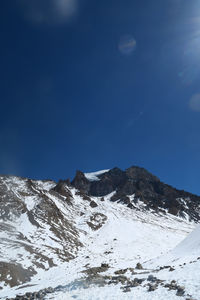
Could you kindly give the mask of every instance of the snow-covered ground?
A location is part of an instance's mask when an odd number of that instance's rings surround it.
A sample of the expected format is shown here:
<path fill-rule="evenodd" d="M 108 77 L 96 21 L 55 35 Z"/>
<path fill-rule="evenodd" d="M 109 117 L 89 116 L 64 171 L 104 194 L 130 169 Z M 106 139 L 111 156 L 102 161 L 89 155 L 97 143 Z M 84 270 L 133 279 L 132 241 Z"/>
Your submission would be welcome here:
<path fill-rule="evenodd" d="M 150 274 L 162 280 L 166 283 L 169 283 L 175 280 L 177 285 L 185 287 L 185 292 L 182 299 L 200 299 L 200 282 L 199 278 L 200 270 L 200 228 L 199 226 L 191 233 L 171 251 L 167 254 L 163 254 L 159 258 L 155 258 L 143 264 L 144 269 Z M 102 287 L 92 286 L 86 289 L 80 287 L 75 289 L 72 283 L 65 291 L 58 292 L 45 298 L 48 299 L 58 299 L 62 300 L 67 299 L 90 300 L 95 299 L 95 300 L 110 299 L 127 299 L 150 300 L 163 300 L 168 299 L 173 300 L 180 299 L 175 290 L 170 290 L 165 287 L 160 285 L 155 291 L 149 292 L 147 287 L 144 285 L 132 288 L 128 293 L 123 293 L 119 286 L 113 285 L 106 285 Z M 119 257 L 119 251 L 116 255 L 118 263 L 113 268 L 117 267 L 117 269 L 128 265 L 134 266 L 133 262 L 134 258 L 129 264 L 127 259 L 125 265 L 122 257 Z M 159 266 L 165 266 L 166 264 L 174 267 L 174 271 L 169 271 L 169 268 L 165 268 L 160 270 L 155 273 L 154 271 Z M 140 240 L 140 247 L 144 246 L 144 250 L 148 251 L 147 245 Z M 155 255 L 162 250 L 156 245 L 154 249 Z M 138 278 L 145 278 L 145 276 L 141 270 L 137 275 Z M 130 248 L 130 252 L 135 253 L 134 248 Z M 140 261 L 143 261 L 143 254 Z M 153 239 L 157 235 L 152 235 Z M 111 273 L 110 269 L 107 273 Z M 131 275 L 130 278 L 135 276 Z M 165 234 L 168 234 L 167 230 Z M 154 256 L 151 253 L 150 256 Z M 170 231 L 169 226 L 168 229 Z M 158 234 L 157 238 L 159 238 Z"/>
<path fill-rule="evenodd" d="M 183 253 L 182 257 L 176 256 L 178 262 L 174 271 L 170 272 L 166 269 L 161 270 L 157 275 L 158 279 L 171 280 L 177 280 L 187 288 L 188 293 L 200 300 L 200 288 L 198 288 L 199 261 L 190 264 L 191 244 L 197 247 L 191 259 L 195 260 L 199 250 L 199 242 L 191 238 L 179 246 L 177 246 L 193 229 L 195 224 L 169 214 L 156 214 L 151 211 L 143 210 L 142 204 L 138 203 L 135 209 L 130 209 L 119 203 L 109 201 L 113 193 L 103 198 L 90 197 L 98 206 L 91 207 L 90 202 L 86 200 L 73 188 L 68 188 L 72 195 L 73 200 L 71 205 L 51 192 L 52 183 L 35 182 L 38 190 L 46 196 L 48 200 L 61 214 L 62 218 L 68 220 L 78 233 L 78 241 L 84 245 L 79 248 L 76 258 L 68 262 L 60 261 L 56 255 L 50 250 L 56 245 L 57 249 L 63 250 L 60 241 L 56 239 L 48 225 L 41 223 L 40 238 L 37 234 L 35 226 L 29 222 L 26 213 L 22 215 L 12 223 L 13 229 L 15 225 L 18 233 L 22 233 L 30 239 L 32 233 L 38 248 L 44 249 L 57 265 L 53 267 L 45 266 L 44 270 L 39 265 L 36 269 L 37 274 L 32 276 L 31 281 L 11 288 L 1 283 L 0 299 L 39 290 L 50 286 L 54 288 L 61 285 L 61 290 L 49 295 L 46 299 L 90 299 L 94 300 L 101 299 L 147 299 L 180 299 L 173 290 L 169 291 L 161 286 L 151 293 L 142 286 L 136 287 L 127 293 L 123 293 L 119 285 L 110 284 L 103 287 L 91 286 L 87 290 L 80 285 L 74 284 L 86 275 L 81 271 L 94 267 L 98 267 L 102 264 L 108 264 L 110 268 L 102 274 L 112 276 L 116 270 L 127 268 L 134 268 L 139 261 L 149 271 L 167 263 L 174 266 L 176 262 L 171 260 L 171 254 L 165 254 L 176 246 L 172 253 Z M 19 257 L 25 266 L 29 266 L 31 261 L 18 246 L 15 250 L 11 244 L 8 252 L 3 252 L 4 243 L 1 250 L 1 256 L 8 262 L 15 258 Z M 38 197 L 23 197 L 26 208 L 31 210 L 40 203 Z M 198 231 L 194 235 L 196 239 L 199 235 Z M 129 274 L 130 280 L 136 276 Z M 141 273 L 137 277 L 145 277 Z M 9 239 L 4 237 L 4 241 Z M 77 252 L 72 250 L 72 254 Z M 134 198 L 134 195 L 129 198 Z"/>

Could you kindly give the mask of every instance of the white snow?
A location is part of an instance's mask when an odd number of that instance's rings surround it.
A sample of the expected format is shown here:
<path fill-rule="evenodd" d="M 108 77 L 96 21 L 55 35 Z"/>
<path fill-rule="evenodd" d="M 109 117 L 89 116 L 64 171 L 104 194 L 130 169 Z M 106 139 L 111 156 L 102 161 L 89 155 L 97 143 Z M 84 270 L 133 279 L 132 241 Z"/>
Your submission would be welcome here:
<path fill-rule="evenodd" d="M 73 205 L 68 205 L 64 200 L 49 192 L 50 183 L 43 185 L 40 181 L 39 186 L 40 191 L 48 197 L 48 201 L 58 208 L 63 217 L 73 224 L 79 233 L 79 239 L 85 247 L 81 247 L 76 258 L 68 262 L 61 262 L 58 257 L 51 249 L 55 248 L 59 250 L 67 246 L 59 243 L 48 224 L 40 222 L 42 228 L 38 228 L 30 223 L 25 213 L 21 217 L 6 225 L 12 228 L 8 233 L 0 231 L 1 244 L 0 253 L 6 262 L 15 257 L 23 266 L 29 267 L 31 263 L 30 254 L 23 247 L 14 249 L 9 241 L 17 241 L 17 233 L 22 232 L 26 238 L 25 244 L 29 245 L 30 240 L 47 256 L 59 265 L 51 268 L 45 262 L 45 270 L 38 267 L 37 272 L 33 277 L 30 283 L 11 288 L 1 283 L 0 298 L 13 297 L 17 294 L 37 291 L 49 286 L 53 287 L 70 285 L 68 289 L 48 295 L 46 299 L 63 299 L 95 300 L 114 299 L 165 300 L 169 299 L 174 300 L 180 299 L 174 291 L 170 291 L 160 286 L 156 291 L 149 293 L 146 288 L 140 286 L 132 289 L 130 293 L 123 293 L 119 285 L 110 285 L 102 287 L 92 286 L 88 289 L 74 287 L 74 281 L 83 277 L 82 271 L 87 267 L 96 267 L 106 262 L 110 267 L 104 274 L 113 275 L 114 271 L 124 268 L 134 268 L 138 262 L 150 270 L 168 264 L 176 267 L 172 273 L 167 269 L 160 270 L 155 276 L 168 282 L 175 279 L 180 285 L 184 285 L 188 294 L 192 295 L 196 299 L 200 299 L 200 286 L 199 282 L 200 262 L 200 226 L 193 231 L 195 224 L 169 214 L 164 215 L 142 210 L 142 202 L 138 201 L 135 209 L 130 209 L 119 203 L 114 203 L 109 200 L 114 193 L 105 196 L 103 202 L 100 196 L 90 198 L 97 203 L 98 207 L 92 208 L 88 200 L 83 200 L 74 188 L 69 188 L 73 198 Z M 106 220 L 102 227 L 94 232 L 87 223 L 94 214 L 101 214 L 106 216 Z M 38 200 L 33 198 L 27 198 L 23 201 L 29 209 L 33 209 Z M 104 170 L 87 175 L 92 180 L 98 180 L 99 175 L 109 170 Z M 144 278 L 144 274 L 138 274 L 137 278 Z M 95 222 L 102 221 L 101 216 Z M 129 198 L 134 201 L 134 194 Z M 136 276 L 130 275 L 132 279 Z"/>
<path fill-rule="evenodd" d="M 194 260 L 200 259 L 200 225 L 196 225 L 198 226 L 184 239 L 175 247 L 170 251 L 166 254 L 148 262 L 147 265 L 152 266 L 154 266 L 173 265 L 179 266 L 181 264 L 190 262 Z"/>
<path fill-rule="evenodd" d="M 184 255 L 184 256 L 188 255 L 193 256 L 200 256 L 200 225 L 198 225 L 193 231 L 192 233 L 191 233 L 172 251 L 173 254 L 179 256 Z"/>
<path fill-rule="evenodd" d="M 101 170 L 96 172 L 87 173 L 84 173 L 85 177 L 90 181 L 97 181 L 101 180 L 97 177 L 100 175 L 105 173 L 109 171 L 109 169 L 105 170 Z"/>
<path fill-rule="evenodd" d="M 62 292 L 53 294 L 54 295 L 48 295 L 45 299 L 68 300 L 68 299 L 87 300 L 143 300 L 182 300 L 181 298 L 175 295 L 174 291 L 169 291 L 166 289 L 161 287 L 154 291 L 153 294 L 148 292 L 146 288 L 142 287 L 136 287 L 131 290 L 131 292 L 123 293 L 119 287 L 115 285 L 110 285 L 102 287 L 97 287 L 93 286 L 88 289 L 84 289 L 82 288 L 63 293 Z"/>

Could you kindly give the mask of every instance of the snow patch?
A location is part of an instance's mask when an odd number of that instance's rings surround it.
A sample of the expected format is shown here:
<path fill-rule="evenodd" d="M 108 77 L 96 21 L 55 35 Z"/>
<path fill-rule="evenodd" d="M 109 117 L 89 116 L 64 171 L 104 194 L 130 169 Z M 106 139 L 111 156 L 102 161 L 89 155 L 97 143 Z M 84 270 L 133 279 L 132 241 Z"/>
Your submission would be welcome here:
<path fill-rule="evenodd" d="M 105 170 L 101 170 L 96 172 L 87 173 L 84 173 L 85 177 L 90 181 L 97 181 L 101 180 L 97 177 L 100 175 L 105 173 L 109 171 L 109 169 Z"/>

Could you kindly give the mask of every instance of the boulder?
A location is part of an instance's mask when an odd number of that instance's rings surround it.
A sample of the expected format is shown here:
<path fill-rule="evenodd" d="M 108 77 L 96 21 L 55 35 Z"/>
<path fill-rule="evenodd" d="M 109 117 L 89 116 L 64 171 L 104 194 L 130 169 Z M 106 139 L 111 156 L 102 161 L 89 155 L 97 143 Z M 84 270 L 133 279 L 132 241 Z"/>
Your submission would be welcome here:
<path fill-rule="evenodd" d="M 95 201 L 91 201 L 90 204 L 91 207 L 94 208 L 98 206 L 96 202 Z"/>

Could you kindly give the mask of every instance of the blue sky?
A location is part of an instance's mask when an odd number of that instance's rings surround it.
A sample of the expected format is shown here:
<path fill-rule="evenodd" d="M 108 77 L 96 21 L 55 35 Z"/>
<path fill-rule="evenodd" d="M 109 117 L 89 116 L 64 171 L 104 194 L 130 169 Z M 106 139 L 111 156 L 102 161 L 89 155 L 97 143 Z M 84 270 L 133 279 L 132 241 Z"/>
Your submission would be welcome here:
<path fill-rule="evenodd" d="M 143 166 L 159 177 L 163 181 L 176 187 L 200 194 L 199 176 L 200 160 L 200 0 L 168 0 L 164 1 L 130 0 L 103 0 L 99 1 L 85 0 L 1 0 L 0 7 L 1 38 L 0 57 L 1 73 L 0 90 L 1 107 L 0 130 L 0 173 L 17 175 L 41 179 L 51 178 L 56 180 L 74 176 L 76 169 L 88 172 L 117 166 L 124 169 L 132 165 Z"/>

